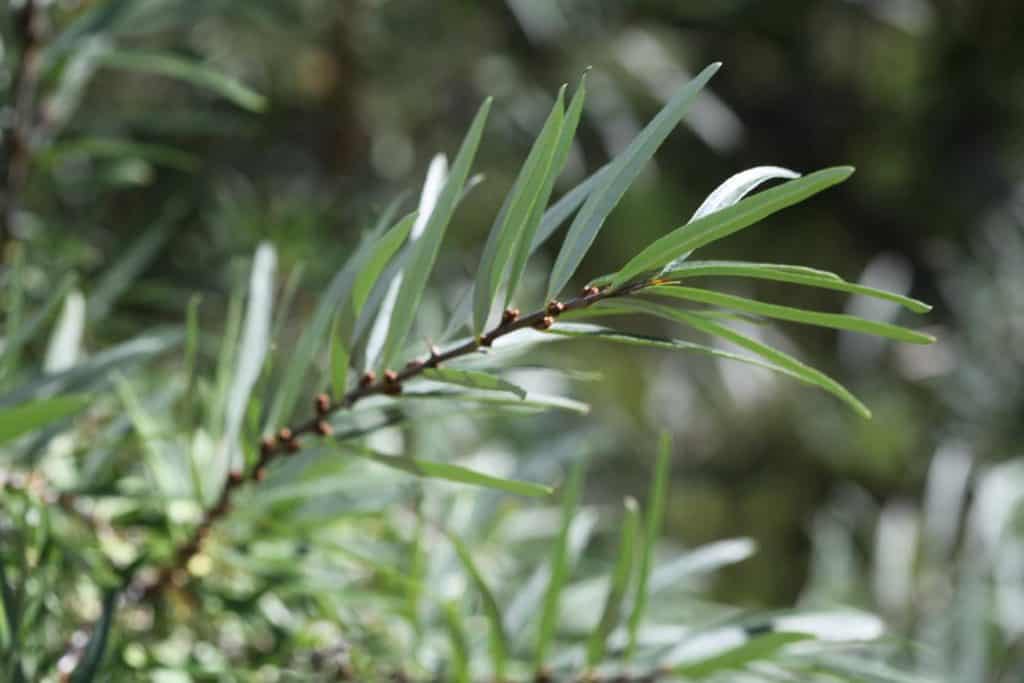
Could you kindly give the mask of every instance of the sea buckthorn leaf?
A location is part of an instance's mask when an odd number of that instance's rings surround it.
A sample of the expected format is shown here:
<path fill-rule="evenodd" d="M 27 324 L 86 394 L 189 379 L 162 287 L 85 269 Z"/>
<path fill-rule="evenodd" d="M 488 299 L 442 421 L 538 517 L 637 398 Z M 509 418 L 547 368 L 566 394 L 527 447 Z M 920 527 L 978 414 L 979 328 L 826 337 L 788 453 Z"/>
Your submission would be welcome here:
<path fill-rule="evenodd" d="M 649 598 L 648 587 L 654 556 L 654 547 L 661 534 L 668 492 L 672 440 L 670 433 L 664 430 L 660 436 L 648 499 L 648 506 L 640 564 L 637 570 L 637 582 L 633 604 L 628 625 L 628 641 L 625 656 L 628 662 L 635 653 L 639 628 L 644 616 Z"/>
<path fill-rule="evenodd" d="M 546 298 L 552 299 L 564 288 L 579 266 L 611 211 L 615 208 L 629 187 L 672 130 L 676 127 L 700 91 L 720 67 L 720 63 L 714 63 L 706 68 L 694 79 L 679 90 L 649 124 L 611 164 L 608 173 L 602 176 L 601 184 L 593 191 L 576 216 L 556 260 L 549 281 Z"/>
<path fill-rule="evenodd" d="M 489 623 L 489 638 L 493 669 L 493 681 L 506 681 L 506 661 L 509 648 L 501 610 L 492 590 L 483 576 L 473 558 L 473 553 L 469 546 L 461 539 L 453 534 L 447 534 L 455 549 L 459 558 L 470 577 L 475 589 L 479 593 L 483 603 L 484 611 Z"/>
<path fill-rule="evenodd" d="M 716 188 L 702 203 L 691 218 L 690 222 L 735 204 L 765 182 L 775 179 L 791 179 L 798 178 L 800 174 L 785 168 L 770 166 L 752 168 L 734 175 L 729 178 Z M 689 253 L 679 256 L 665 268 L 670 269 L 678 266 L 688 257 Z"/>
<path fill-rule="evenodd" d="M 473 325 L 474 333 L 478 335 L 484 331 L 494 300 L 511 259 L 528 232 L 531 240 L 533 230 L 530 226 L 531 221 L 540 220 L 540 212 L 534 213 L 535 205 L 542 200 L 541 194 L 550 173 L 564 117 L 564 100 L 565 86 L 563 86 L 510 191 L 507 195 L 488 237 L 480 263 L 474 288 L 474 306 Z"/>
<path fill-rule="evenodd" d="M 543 220 L 547 215 L 545 211 L 556 181 L 563 169 L 569 154 L 581 116 L 586 93 L 586 74 L 583 75 L 563 120 L 550 166 L 537 200 L 534 204 L 530 218 L 517 245 L 509 272 L 506 296 L 506 306 L 510 305 L 525 271 L 529 257 L 534 249 L 534 241 L 541 229 Z"/>
<path fill-rule="evenodd" d="M 644 294 L 667 297 L 711 305 L 777 319 L 879 336 L 907 343 L 930 344 L 936 340 L 932 336 L 888 323 L 873 321 L 847 314 L 825 313 L 766 303 L 742 297 L 701 289 L 672 285 L 664 285 L 651 287 L 643 290 Z"/>
<path fill-rule="evenodd" d="M 95 399 L 90 395 L 64 395 L 53 398 L 38 400 L 0 410 L 0 444 L 4 443 L 45 426 L 79 413 Z"/>
<path fill-rule="evenodd" d="M 477 371 L 448 368 L 428 368 L 421 373 L 424 378 L 434 381 L 461 386 L 473 389 L 478 389 L 509 392 L 517 396 L 521 399 L 526 399 L 527 393 L 524 389 L 507 381 L 489 374 Z"/>
<path fill-rule="evenodd" d="M 871 417 L 871 411 L 848 390 L 838 382 L 827 375 L 805 364 L 788 354 L 749 337 L 715 321 L 697 314 L 646 301 L 632 300 L 621 300 L 615 306 L 632 313 L 645 313 L 684 324 L 710 336 L 715 336 L 752 352 L 776 366 L 788 370 L 790 375 L 806 383 L 820 387 L 844 401 L 860 415 L 867 419 Z"/>
<path fill-rule="evenodd" d="M 846 166 L 825 169 L 768 189 L 746 198 L 735 204 L 688 223 L 657 240 L 641 251 L 616 273 L 610 284 L 614 287 L 618 287 L 642 274 L 655 271 L 700 247 L 721 239 L 741 230 L 776 212 L 800 202 L 826 189 L 847 179 L 854 171 L 853 167 Z"/>
<path fill-rule="evenodd" d="M 593 668 L 603 660 L 606 652 L 608 637 L 620 621 L 622 606 L 627 594 L 633 567 L 636 539 L 639 532 L 639 506 L 633 498 L 627 498 L 624 504 L 626 516 L 622 526 L 618 555 L 610 586 L 598 625 L 591 634 L 587 646 L 587 666 Z"/>
<path fill-rule="evenodd" d="M 402 284 L 390 319 L 387 338 L 384 344 L 379 361 L 380 367 L 389 367 L 404 345 L 410 331 L 426 285 L 440 250 L 442 242 L 456 204 L 464 186 L 481 138 L 492 101 L 489 97 L 483 104 L 475 117 L 454 161 L 447 179 L 423 232 L 413 248 L 409 265 L 403 274 Z"/>
<path fill-rule="evenodd" d="M 215 92 L 241 108 L 253 112 L 263 111 L 266 107 L 267 101 L 265 97 L 231 76 L 199 63 L 174 54 L 131 50 L 114 49 L 102 53 L 98 58 L 99 63 L 107 67 L 159 75 L 182 81 L 199 88 Z"/>
<path fill-rule="evenodd" d="M 401 456 L 386 455 L 367 448 L 361 448 L 346 444 L 346 451 L 380 464 L 420 477 L 433 478 L 498 490 L 517 495 L 532 497 L 541 497 L 549 495 L 553 490 L 549 487 L 530 482 L 511 480 L 492 476 L 450 463 L 431 461 Z"/>
<path fill-rule="evenodd" d="M 568 549 L 569 531 L 579 505 L 587 462 L 582 458 L 573 466 L 568 480 L 562 492 L 562 513 L 559 534 L 551 549 L 549 580 L 543 603 L 538 629 L 534 663 L 536 671 L 541 671 L 546 662 L 548 654 L 553 643 L 559 619 L 561 596 L 569 573 L 569 554 Z"/>
<path fill-rule="evenodd" d="M 737 261 L 696 261 L 682 264 L 659 275 L 658 282 L 675 282 L 694 277 L 719 276 L 737 276 L 791 283 L 861 295 L 893 302 L 915 313 L 926 313 L 932 310 L 932 306 L 922 301 L 883 290 L 848 282 L 835 273 L 801 266 L 774 264 L 752 263 Z"/>

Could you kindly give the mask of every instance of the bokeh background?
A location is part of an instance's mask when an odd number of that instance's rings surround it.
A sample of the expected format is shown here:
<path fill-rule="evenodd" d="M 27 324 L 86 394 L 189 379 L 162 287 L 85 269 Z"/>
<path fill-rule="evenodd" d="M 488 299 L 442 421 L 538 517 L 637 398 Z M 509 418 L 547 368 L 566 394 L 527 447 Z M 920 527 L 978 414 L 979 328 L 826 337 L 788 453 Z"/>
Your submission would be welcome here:
<path fill-rule="evenodd" d="M 471 277 L 490 223 L 557 91 L 589 68 L 589 93 L 579 139 L 558 190 L 565 191 L 620 150 L 679 84 L 714 60 L 725 66 L 613 215 L 584 264 L 579 280 L 612 270 L 652 239 L 685 222 L 702 199 L 728 175 L 769 163 L 803 171 L 844 163 L 859 169 L 849 182 L 709 250 L 721 257 L 810 265 L 927 300 L 936 306 L 927 318 L 901 320 L 939 336 L 936 346 L 910 348 L 818 329 L 767 327 L 763 333 L 849 385 L 876 413 L 866 422 L 816 390 L 699 357 L 602 346 L 569 346 L 537 360 L 604 375 L 563 389 L 593 404 L 592 415 L 493 425 L 498 436 L 513 448 L 590 449 L 597 459 L 586 497 L 598 501 L 643 494 L 659 429 L 674 433 L 674 478 L 666 532 L 685 546 L 741 535 L 755 539 L 759 553 L 718 576 L 712 591 L 719 600 L 767 609 L 805 603 L 852 603 L 881 613 L 920 638 L 933 617 L 960 596 L 959 575 L 981 576 L 989 612 L 984 625 L 999 632 L 1004 661 L 1019 661 L 1024 621 L 1024 522 L 1017 504 L 1024 488 L 1024 85 L 1024 5 L 1013 0 L 718 0 L 714 2 L 547 0 L 397 2 L 384 0 L 207 0 L 201 3 L 144 3 L 112 31 L 119 45 L 193 54 L 267 96 L 267 111 L 250 114 L 182 83 L 98 67 L 71 96 L 78 110 L 58 134 L 69 141 L 80 131 L 172 147 L 181 157 L 126 159 L 55 144 L 47 180 L 30 185 L 18 234 L 47 279 L 75 270 L 87 288 L 145 235 L 157 234 L 138 280 L 86 343 L 98 349 L 144 326 L 180 323 L 191 293 L 201 292 L 209 325 L 226 305 L 232 280 L 262 239 L 276 243 L 283 273 L 303 272 L 295 301 L 298 321 L 380 210 L 403 191 L 417 192 L 432 155 L 453 151 L 483 97 L 497 98 L 475 169 L 486 177 L 458 212 L 434 281 L 441 294 L 425 302 L 423 331 L 439 330 L 459 290 Z M 897 319 L 897 309 L 773 284 L 738 290 L 776 302 Z M 70 20 L 90 6 L 87 0 L 53 2 L 54 21 Z M 537 279 L 554 257 L 557 241 L 532 265 Z M 170 211 L 182 214 L 171 228 L 150 232 Z"/>

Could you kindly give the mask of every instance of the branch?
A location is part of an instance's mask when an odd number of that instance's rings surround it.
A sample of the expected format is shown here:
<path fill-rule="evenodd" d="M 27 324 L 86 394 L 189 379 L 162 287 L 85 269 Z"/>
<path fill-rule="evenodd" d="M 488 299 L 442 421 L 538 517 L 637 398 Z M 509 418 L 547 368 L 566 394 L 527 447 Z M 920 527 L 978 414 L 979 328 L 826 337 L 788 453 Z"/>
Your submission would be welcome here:
<path fill-rule="evenodd" d="M 364 374 L 357 386 L 334 402 L 324 393 L 315 398 L 316 415 L 303 423 L 280 429 L 275 436 L 262 439 L 259 461 L 248 473 L 236 471 L 231 472 L 215 504 L 208 509 L 188 540 L 175 550 L 172 561 L 157 572 L 155 578 L 137 574 L 132 578 L 122 598 L 125 603 L 134 604 L 154 598 L 170 585 L 183 585 L 188 581 L 187 566 L 200 551 L 213 526 L 229 513 L 233 494 L 247 482 L 261 482 L 265 476 L 266 467 L 276 459 L 300 451 L 300 437 L 307 435 L 331 436 L 332 431 L 327 419 L 332 414 L 349 408 L 362 399 L 376 395 L 396 395 L 401 393 L 403 383 L 419 376 L 426 370 L 479 351 L 490 346 L 498 339 L 525 328 L 548 330 L 557 318 L 565 312 L 586 308 L 600 301 L 629 295 L 646 287 L 650 282 L 642 281 L 613 288 L 586 287 L 577 297 L 565 302 L 552 301 L 544 308 L 522 317 L 517 309 L 506 309 L 499 324 L 481 336 L 444 351 L 432 347 L 427 358 L 411 360 L 400 372 L 388 370 L 378 379 L 372 371 Z M 95 626 L 80 627 L 72 637 L 70 648 L 60 660 L 63 671 L 73 671 L 84 653 L 81 643 L 88 641 L 87 635 Z M 641 677 L 620 679 L 628 683 L 655 680 L 651 673 Z M 538 672 L 536 681 L 553 683 L 554 679 L 544 672 Z M 592 680 L 585 677 L 581 681 Z"/>
<path fill-rule="evenodd" d="M 25 4 L 15 16 L 14 32 L 21 44 L 21 54 L 11 82 L 12 115 L 9 132 L 3 136 L 4 148 L 3 167 L 0 171 L 0 234 L 0 248 L 13 236 L 16 217 L 31 165 L 31 151 L 36 121 L 36 93 L 38 84 L 42 46 L 44 16 L 40 0 L 25 0 Z"/>

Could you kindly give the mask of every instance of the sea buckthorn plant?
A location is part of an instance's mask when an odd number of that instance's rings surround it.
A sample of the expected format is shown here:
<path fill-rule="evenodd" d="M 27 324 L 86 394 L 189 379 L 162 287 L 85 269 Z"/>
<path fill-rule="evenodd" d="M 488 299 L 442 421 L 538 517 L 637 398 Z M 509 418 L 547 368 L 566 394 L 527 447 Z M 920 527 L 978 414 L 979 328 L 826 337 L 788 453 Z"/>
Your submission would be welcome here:
<path fill-rule="evenodd" d="M 854 611 L 749 613 L 695 598 L 702 577 L 755 551 L 748 539 L 732 539 L 674 554 L 660 540 L 674 446 L 666 434 L 637 450 L 655 455 L 650 487 L 614 510 L 584 503 L 584 471 L 592 433 L 551 429 L 520 453 L 490 447 L 475 425 L 495 417 L 529 423 L 552 411 L 586 413 L 586 403 L 522 388 L 512 372 L 543 346 L 583 339 L 710 355 L 771 370 L 830 393 L 867 419 L 869 410 L 836 380 L 741 330 L 744 324 L 776 319 L 925 344 L 930 336 L 892 324 L 748 299 L 702 285 L 712 279 L 753 278 L 884 299 L 921 314 L 928 305 L 804 266 L 694 258 L 693 253 L 848 179 L 854 169 L 840 166 L 802 175 L 779 167 L 757 167 L 728 178 L 682 223 L 627 259 L 615 273 L 579 282 L 577 272 L 607 218 L 720 66 L 713 63 L 680 90 L 618 156 L 552 202 L 585 106 L 586 75 L 569 98 L 563 86 L 503 202 L 480 253 L 475 280 L 450 309 L 446 328 L 426 339 L 416 324 L 449 226 L 467 192 L 492 103 L 482 103 L 450 165 L 443 155 L 433 159 L 414 211 L 394 201 L 340 267 L 308 316 L 291 310 L 297 277 L 278 278 L 276 245 L 260 244 L 216 331 L 203 330 L 200 299 L 192 298 L 183 325 L 149 331 L 84 357 L 82 335 L 111 310 L 182 210 L 176 206 L 89 292 L 70 280 L 42 289 L 32 281 L 42 272 L 19 245 L 29 186 L 43 187 L 53 152 L 74 144 L 77 155 L 142 155 L 157 163 L 187 163 L 174 150 L 64 134 L 73 70 L 103 65 L 178 78 L 256 110 L 263 98 L 225 76 L 182 58 L 126 50 L 86 40 L 105 13 L 90 12 L 47 44 L 37 3 L 27 0 L 15 18 L 20 54 L 9 75 L 4 164 L 4 290 L 7 301 L 0 358 L 0 427 L 2 504 L 0 558 L 0 676 L 9 681 L 187 680 L 518 681 L 793 680 L 906 680 L 885 665 L 881 621 Z M 569 223 L 543 291 L 531 281 L 530 258 Z M 644 317 L 692 334 L 685 338 L 635 332 Z M 130 2 L 99 5 L 115 15 Z"/>

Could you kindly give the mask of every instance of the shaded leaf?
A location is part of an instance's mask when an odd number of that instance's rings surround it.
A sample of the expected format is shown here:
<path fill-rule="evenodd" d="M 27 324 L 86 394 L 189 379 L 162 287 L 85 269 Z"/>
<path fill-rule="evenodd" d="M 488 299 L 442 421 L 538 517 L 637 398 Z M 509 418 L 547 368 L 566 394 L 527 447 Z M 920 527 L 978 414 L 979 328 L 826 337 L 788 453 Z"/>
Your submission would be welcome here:
<path fill-rule="evenodd" d="M 404 272 L 402 285 L 397 298 L 379 363 L 380 367 L 388 367 L 403 347 L 410 331 L 424 290 L 438 255 L 448 225 L 474 159 L 492 101 L 489 97 L 477 113 L 454 161 L 450 172 L 422 234 L 413 250 L 408 268 Z"/>
<path fill-rule="evenodd" d="M 639 627 L 643 619 L 648 600 L 648 584 L 651 572 L 656 542 L 660 537 L 665 510 L 669 483 L 669 470 L 672 446 L 670 432 L 664 431 L 660 434 L 658 450 L 651 482 L 641 558 L 637 573 L 637 584 L 634 602 L 628 625 L 628 641 L 625 658 L 629 660 L 635 652 Z"/>
<path fill-rule="evenodd" d="M 547 202 L 542 194 L 551 170 L 563 123 L 565 86 L 562 86 L 551 110 L 500 210 L 488 237 L 478 269 L 474 290 L 473 331 L 478 335 L 483 332 L 495 298 L 510 261 L 522 242 L 529 244 L 542 210 L 535 211 L 539 201 Z"/>
<path fill-rule="evenodd" d="M 932 306 L 921 301 L 890 292 L 846 281 L 834 273 L 799 266 L 753 263 L 734 261 L 697 261 L 683 264 L 677 268 L 663 273 L 658 277 L 658 282 L 679 281 L 687 278 L 709 276 L 737 276 L 785 282 L 862 295 L 894 302 L 915 313 L 926 313 L 932 310 Z"/>
<path fill-rule="evenodd" d="M 628 497 L 625 501 L 626 517 L 622 525 L 618 555 L 609 590 L 597 628 L 592 632 L 587 645 L 587 659 L 588 667 L 593 668 L 604 659 L 608 636 L 619 622 L 623 603 L 629 586 L 633 565 L 636 540 L 639 530 L 639 509 L 635 500 Z"/>
<path fill-rule="evenodd" d="M 723 671 L 734 671 L 742 669 L 752 662 L 774 658 L 780 650 L 793 643 L 806 640 L 808 636 L 796 633 L 772 632 L 750 638 L 739 644 L 705 657 L 696 657 L 692 660 L 672 667 L 673 674 L 689 679 L 701 680 Z M 708 636 L 697 636 L 702 639 L 701 644 L 713 650 L 721 646 Z M 741 632 L 741 638 L 746 636 Z M 741 631 L 737 628 L 732 630 Z"/>
<path fill-rule="evenodd" d="M 793 357 L 712 320 L 699 315 L 644 301 L 621 301 L 617 306 L 636 313 L 646 313 L 685 324 L 703 333 L 719 337 L 731 343 L 746 349 L 760 356 L 772 364 L 785 369 L 793 376 L 808 384 L 820 387 L 844 401 L 864 418 L 871 418 L 870 410 L 858 399 L 838 382 L 821 372 L 806 365 Z"/>
<path fill-rule="evenodd" d="M 569 530 L 579 505 L 586 465 L 586 461 L 581 459 L 573 466 L 568 480 L 562 492 L 562 513 L 561 524 L 558 536 L 550 551 L 550 576 L 542 607 L 538 630 L 534 664 L 536 672 L 542 670 L 553 642 L 559 619 L 561 596 L 568 574 L 568 544 Z"/>
<path fill-rule="evenodd" d="M 391 456 L 368 449 L 347 445 L 347 451 L 377 463 L 421 477 L 434 478 L 503 491 L 517 495 L 536 497 L 549 495 L 552 491 L 549 487 L 529 482 L 510 480 L 491 476 L 470 469 L 447 463 L 415 459 L 403 456 Z"/>
<path fill-rule="evenodd" d="M 506 662 L 508 649 L 508 640 L 505 632 L 503 619 L 500 607 L 494 595 L 473 559 L 473 554 L 469 547 L 460 538 L 450 533 L 448 537 L 454 546 L 460 560 L 468 573 L 483 602 L 484 610 L 489 622 L 490 632 L 490 645 L 495 681 L 506 681 Z"/>
<path fill-rule="evenodd" d="M 648 161 L 679 122 L 699 92 L 720 67 L 720 63 L 714 63 L 706 68 L 695 78 L 678 91 L 665 106 L 612 163 L 608 174 L 602 177 L 601 185 L 593 191 L 574 220 L 556 260 L 550 277 L 546 298 L 551 299 L 563 289 L 577 269 L 607 218 Z"/>
<path fill-rule="evenodd" d="M 266 98 L 234 78 L 221 72 L 199 63 L 173 54 L 127 50 L 110 50 L 100 55 L 97 60 L 103 65 L 108 67 L 165 76 L 218 94 L 244 109 L 254 112 L 262 111 L 266 106 Z"/>
<path fill-rule="evenodd" d="M 887 323 L 873 321 L 851 315 L 818 312 L 766 303 L 742 297 L 701 289 L 672 285 L 660 285 L 644 289 L 643 293 L 658 296 L 663 296 L 721 307 L 771 318 L 879 336 L 903 342 L 919 344 L 930 344 L 936 340 L 932 336 Z"/>
<path fill-rule="evenodd" d="M 71 416 L 81 411 L 93 401 L 93 397 L 86 395 L 66 395 L 53 398 L 40 400 L 0 410 L 0 444 L 4 443 L 52 423 Z"/>
<path fill-rule="evenodd" d="M 473 389 L 477 389 L 508 392 L 517 396 L 521 399 L 526 399 L 528 393 L 523 389 L 507 381 L 489 374 L 477 371 L 446 368 L 430 368 L 422 371 L 422 377 L 434 381 L 461 386 Z"/>

